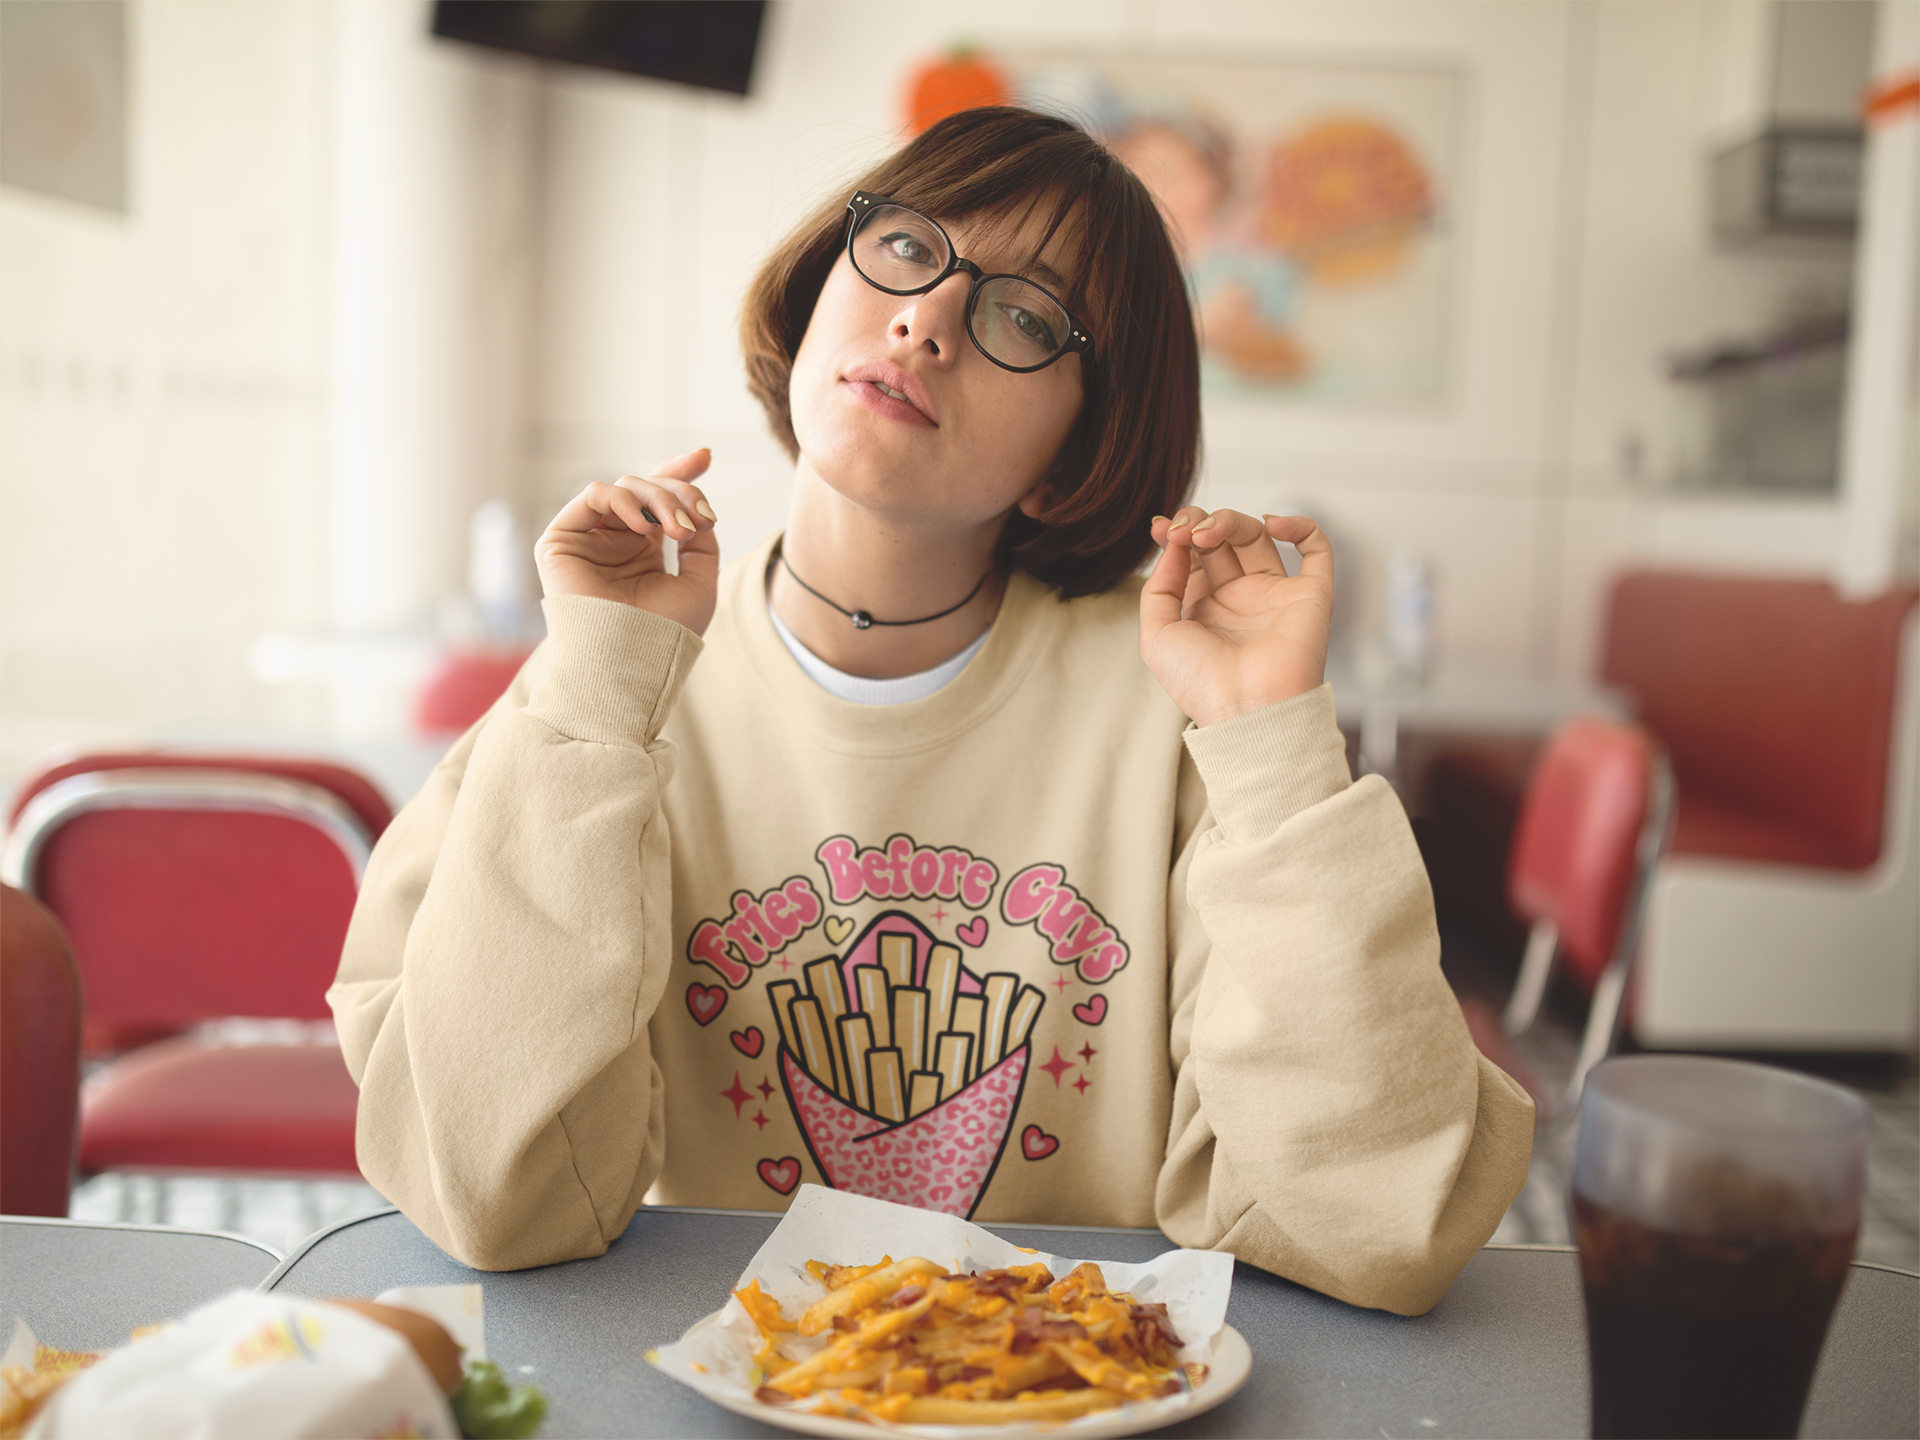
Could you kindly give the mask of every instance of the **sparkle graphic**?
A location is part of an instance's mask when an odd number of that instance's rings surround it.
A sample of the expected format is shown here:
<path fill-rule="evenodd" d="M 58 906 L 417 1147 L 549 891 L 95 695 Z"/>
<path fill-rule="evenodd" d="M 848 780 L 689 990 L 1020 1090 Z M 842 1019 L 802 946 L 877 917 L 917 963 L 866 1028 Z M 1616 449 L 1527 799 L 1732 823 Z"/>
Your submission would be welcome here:
<path fill-rule="evenodd" d="M 1053 981 L 1047 982 L 1057 988 L 1062 994 L 1068 986 L 1070 982 L 1066 979 L 1064 975 L 1058 975 Z"/>
<path fill-rule="evenodd" d="M 752 1099 L 752 1092 L 745 1089 L 741 1084 L 739 1075 L 736 1071 L 731 1087 L 718 1093 L 732 1101 L 736 1114 L 736 1118 L 740 1117 L 743 1104 Z"/>
<path fill-rule="evenodd" d="M 1088 1044 L 1083 1044 L 1082 1048 L 1077 1052 L 1082 1058 L 1084 1062 L 1088 1062 L 1099 1052 Z"/>
<path fill-rule="evenodd" d="M 950 912 L 946 912 L 943 907 L 937 906 L 935 911 L 930 913 L 932 920 L 937 924 L 943 922 Z"/>
<path fill-rule="evenodd" d="M 1073 1082 L 1073 1087 L 1084 1095 L 1084 1091 L 1090 1087 L 1090 1083 L 1083 1074 Z"/>
<path fill-rule="evenodd" d="M 764 1076 L 760 1083 L 756 1087 L 762 1095 L 763 1099 L 770 1098 L 776 1089 Z"/>
<path fill-rule="evenodd" d="M 793 962 L 788 957 L 782 956 L 777 961 L 783 973 L 790 969 Z"/>
<path fill-rule="evenodd" d="M 756 1115 L 750 1118 L 762 1132 L 769 1121 L 762 1111 L 756 1111 Z"/>
<path fill-rule="evenodd" d="M 1051 1074 L 1058 1089 L 1063 1074 L 1074 1067 L 1073 1062 L 1064 1060 L 1060 1053 L 1057 1044 L 1053 1050 L 1052 1060 L 1036 1068 Z"/>

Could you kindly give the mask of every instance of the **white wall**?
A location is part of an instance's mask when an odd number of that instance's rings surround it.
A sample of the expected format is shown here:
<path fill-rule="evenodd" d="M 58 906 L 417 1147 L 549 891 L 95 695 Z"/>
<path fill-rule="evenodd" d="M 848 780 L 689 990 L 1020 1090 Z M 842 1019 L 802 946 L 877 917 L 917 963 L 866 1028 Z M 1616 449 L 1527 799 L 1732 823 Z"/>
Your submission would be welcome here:
<path fill-rule="evenodd" d="M 323 593 L 324 468 L 326 25 L 315 0 L 193 0 L 131 7 L 132 141 L 130 214 L 121 217 L 13 190 L 0 191 L 0 779 L 51 743 L 88 741 L 190 716 L 225 722 L 299 724 L 311 717 L 314 695 L 259 686 L 246 672 L 245 647 L 259 628 L 316 623 Z"/>

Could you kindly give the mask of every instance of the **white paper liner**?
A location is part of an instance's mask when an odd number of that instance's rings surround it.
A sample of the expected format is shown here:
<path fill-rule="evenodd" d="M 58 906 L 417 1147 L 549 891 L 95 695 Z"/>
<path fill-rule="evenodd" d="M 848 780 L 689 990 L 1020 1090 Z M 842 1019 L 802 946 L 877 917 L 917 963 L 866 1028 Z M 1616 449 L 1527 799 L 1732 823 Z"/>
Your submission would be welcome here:
<path fill-rule="evenodd" d="M 126 1346 L 108 1352 L 54 1394 L 26 1433 L 35 1440 L 57 1440 L 68 1435 L 314 1437 L 405 1435 L 456 1437 L 459 1433 L 438 1386 L 404 1337 L 350 1310 L 301 1297 L 238 1291 L 201 1306 Z M 481 1285 L 394 1288 L 378 1301 L 417 1310 L 440 1322 L 470 1358 L 485 1358 Z M 21 1319 L 0 1362 L 35 1370 L 37 1338 Z"/>
<path fill-rule="evenodd" d="M 1024 1250 L 965 1220 L 809 1184 L 800 1187 L 783 1219 L 733 1286 L 736 1290 L 756 1280 L 790 1317 L 827 1293 L 804 1267 L 809 1259 L 850 1266 L 920 1255 L 963 1273 L 1040 1261 L 1057 1277 L 1064 1277 L 1081 1259 Z M 1227 1311 L 1235 1262 L 1229 1254 L 1175 1249 L 1140 1265 L 1097 1260 L 1110 1290 L 1128 1293 L 1143 1303 L 1162 1302 L 1183 1345 L 1177 1354 L 1182 1364 L 1209 1363 Z M 762 1344 L 759 1331 L 741 1303 L 729 1294 L 723 1308 L 695 1323 L 679 1340 L 646 1356 L 661 1372 L 707 1396 L 751 1400 L 757 1384 L 754 1356 Z M 873 1421 L 874 1429 L 942 1437 L 1007 1436 L 1014 1427 L 910 1425 Z M 1162 1410 L 1170 1424 L 1191 1401 L 1186 1394 L 1130 1403 L 1129 1412 L 1145 1418 Z M 1064 1433 L 1111 1424 L 1113 1410 L 1047 1427 Z M 790 1406 L 764 1406 L 768 1423 L 779 1423 L 779 1414 L 810 1408 L 803 1401 Z"/>

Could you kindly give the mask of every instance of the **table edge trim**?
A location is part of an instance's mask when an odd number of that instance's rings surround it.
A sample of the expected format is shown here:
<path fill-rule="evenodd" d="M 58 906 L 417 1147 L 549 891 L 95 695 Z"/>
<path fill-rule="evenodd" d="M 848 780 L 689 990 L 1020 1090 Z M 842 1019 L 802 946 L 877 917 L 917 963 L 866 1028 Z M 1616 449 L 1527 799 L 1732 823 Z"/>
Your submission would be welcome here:
<path fill-rule="evenodd" d="M 261 1251 L 273 1257 L 277 1265 L 285 1263 L 287 1253 L 258 1239 L 239 1233 L 220 1230 L 133 1222 L 102 1221 L 65 1217 L 36 1216 L 0 1214 L 0 1224 L 21 1224 L 73 1228 L 103 1229 L 188 1235 L 229 1240 Z"/>
<path fill-rule="evenodd" d="M 1851 1264 L 1852 1268 L 1875 1270 L 1894 1274 L 1913 1279 L 1920 1280 L 1920 1272 L 1880 1262 L 1873 1262 L 1854 1260 Z"/>
<path fill-rule="evenodd" d="M 1578 1254 L 1578 1246 L 1548 1243 L 1490 1242 L 1480 1248 L 1484 1250 L 1511 1251 L 1534 1251 Z M 1920 1272 L 1880 1262 L 1854 1260 L 1850 1262 L 1852 1268 L 1878 1270 L 1920 1280 Z"/>
<path fill-rule="evenodd" d="M 311 1249 L 325 1239 L 342 1230 L 367 1221 L 400 1213 L 398 1206 L 389 1205 L 377 1210 L 349 1217 L 318 1230 L 307 1236 L 295 1250 L 285 1256 L 275 1268 L 255 1287 L 258 1292 L 272 1291 L 284 1275 Z"/>

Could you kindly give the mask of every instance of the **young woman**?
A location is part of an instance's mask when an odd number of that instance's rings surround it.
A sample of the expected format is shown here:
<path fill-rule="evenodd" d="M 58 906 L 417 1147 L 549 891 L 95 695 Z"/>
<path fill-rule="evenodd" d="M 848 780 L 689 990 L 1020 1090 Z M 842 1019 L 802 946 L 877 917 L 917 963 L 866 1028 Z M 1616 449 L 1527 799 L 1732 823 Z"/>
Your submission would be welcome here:
<path fill-rule="evenodd" d="M 582 492 L 538 542 L 550 635 L 506 696 L 452 751 L 376 848 L 331 999 L 360 1096 L 362 1170 L 447 1251 L 480 1268 L 514 1268 L 600 1253 L 643 1201 L 773 1209 L 804 1180 L 986 1220 L 1157 1226 L 1358 1304 L 1422 1312 L 1493 1229 L 1525 1176 L 1532 1126 L 1525 1092 L 1476 1053 L 1440 973 L 1430 894 L 1401 806 L 1378 778 L 1350 784 L 1323 670 L 1333 573 L 1328 543 L 1311 521 L 1184 509 L 1199 444 L 1196 340 L 1176 257 L 1149 194 L 1119 162 L 1071 123 L 991 108 L 946 120 L 822 207 L 768 260 L 745 305 L 749 381 L 796 463 L 788 528 L 721 572 L 704 450 Z M 1277 540 L 1300 548 L 1301 574 L 1286 575 Z"/>

